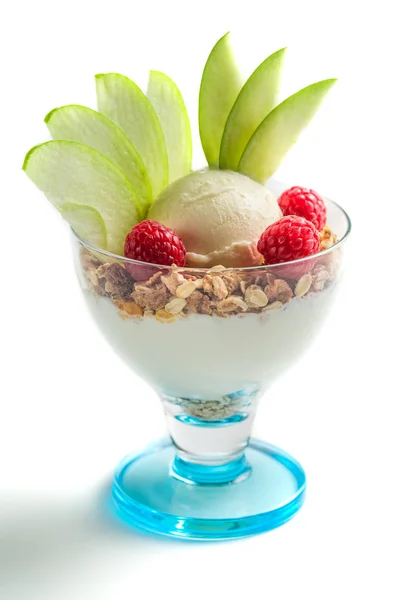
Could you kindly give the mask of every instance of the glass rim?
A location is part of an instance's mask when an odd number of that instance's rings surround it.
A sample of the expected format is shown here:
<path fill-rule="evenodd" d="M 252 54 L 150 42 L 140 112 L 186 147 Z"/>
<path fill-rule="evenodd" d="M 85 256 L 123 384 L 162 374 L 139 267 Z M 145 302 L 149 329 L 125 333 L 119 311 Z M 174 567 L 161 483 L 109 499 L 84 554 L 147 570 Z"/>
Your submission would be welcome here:
<path fill-rule="evenodd" d="M 266 264 L 244 267 L 222 267 L 218 270 L 231 272 L 240 271 L 259 271 L 269 269 L 271 270 L 283 267 L 296 265 L 313 260 L 317 257 L 325 256 L 334 250 L 342 246 L 350 234 L 352 228 L 352 224 L 348 213 L 336 202 L 328 198 L 323 198 L 340 210 L 346 221 L 346 230 L 343 236 L 333 245 L 315 254 L 295 260 L 272 264 Z M 207 273 L 215 267 L 199 267 L 164 265 L 135 260 L 111 252 L 98 247 L 83 238 L 70 226 L 73 236 L 84 246 L 92 251 L 103 255 L 117 261 L 122 261 L 128 264 L 144 267 L 152 267 L 161 270 L 185 270 L 197 273 Z"/>

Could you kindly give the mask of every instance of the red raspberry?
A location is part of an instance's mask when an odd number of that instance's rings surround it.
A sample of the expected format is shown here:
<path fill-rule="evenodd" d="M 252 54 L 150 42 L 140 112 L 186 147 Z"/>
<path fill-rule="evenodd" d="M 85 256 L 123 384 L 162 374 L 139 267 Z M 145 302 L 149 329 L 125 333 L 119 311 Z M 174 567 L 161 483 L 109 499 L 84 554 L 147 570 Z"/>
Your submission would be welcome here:
<path fill-rule="evenodd" d="M 184 267 L 186 254 L 186 250 L 181 239 L 176 235 L 172 229 L 166 227 L 160 223 L 150 220 L 146 220 L 134 226 L 132 230 L 127 234 L 124 249 L 124 256 L 128 258 L 149 263 L 169 266 L 173 264 Z"/>
<path fill-rule="evenodd" d="M 292 261 L 310 256 L 318 252 L 320 247 L 320 241 L 319 234 L 316 228 L 312 223 L 301 217 L 290 215 L 282 218 L 265 229 L 258 242 L 257 249 L 263 255 L 266 264 L 277 264 Z M 280 276 L 285 276 L 289 278 L 297 278 L 311 269 L 313 265 L 308 261 L 296 265 L 284 267 L 279 272 Z"/>
<path fill-rule="evenodd" d="M 311 189 L 295 186 L 285 191 L 278 200 L 278 203 L 284 216 L 291 215 L 296 215 L 304 218 L 314 224 L 318 231 L 322 230 L 326 223 L 326 206 L 321 196 Z"/>

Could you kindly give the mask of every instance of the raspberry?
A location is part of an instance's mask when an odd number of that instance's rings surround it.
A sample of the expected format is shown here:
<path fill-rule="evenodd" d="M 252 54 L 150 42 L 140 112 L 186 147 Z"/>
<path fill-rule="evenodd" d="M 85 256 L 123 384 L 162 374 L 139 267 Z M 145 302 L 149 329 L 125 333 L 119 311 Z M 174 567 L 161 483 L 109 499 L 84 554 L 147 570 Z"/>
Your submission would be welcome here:
<path fill-rule="evenodd" d="M 310 189 L 295 186 L 285 191 L 278 200 L 278 203 L 284 216 L 291 215 L 302 217 L 314 224 L 318 231 L 322 230 L 326 223 L 326 206 L 321 196 L 314 191 Z"/>
<path fill-rule="evenodd" d="M 277 264 L 292 261 L 310 256 L 318 252 L 320 247 L 320 243 L 319 234 L 316 228 L 312 223 L 301 217 L 290 215 L 282 218 L 265 229 L 258 242 L 257 249 L 263 255 L 266 264 Z M 312 268 L 311 260 L 306 262 L 291 266 L 288 265 L 277 271 L 281 276 L 285 276 L 289 278 L 297 278 Z"/>
<path fill-rule="evenodd" d="M 186 254 L 186 250 L 181 239 L 175 234 L 173 230 L 166 227 L 160 223 L 150 220 L 146 220 L 134 226 L 132 230 L 127 234 L 124 249 L 124 256 L 128 258 L 149 263 L 169 266 L 173 264 L 184 267 Z"/>

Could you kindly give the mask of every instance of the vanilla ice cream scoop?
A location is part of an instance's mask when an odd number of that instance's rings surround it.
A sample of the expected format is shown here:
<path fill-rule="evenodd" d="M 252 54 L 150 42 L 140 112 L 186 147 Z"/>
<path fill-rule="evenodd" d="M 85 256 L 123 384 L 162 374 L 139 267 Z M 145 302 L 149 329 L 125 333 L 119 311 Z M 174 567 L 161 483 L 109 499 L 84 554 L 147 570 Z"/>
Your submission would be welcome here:
<path fill-rule="evenodd" d="M 223 170 L 207 170 L 194 172 L 170 184 L 158 197 L 149 210 L 148 218 L 157 221 L 174 230 L 181 238 L 187 250 L 187 265 L 194 267 L 211 267 L 217 265 L 223 265 L 227 267 L 241 267 L 261 264 L 262 258 L 257 249 L 257 242 L 262 232 L 272 223 L 282 216 L 276 198 L 263 186 L 240 173 Z"/>

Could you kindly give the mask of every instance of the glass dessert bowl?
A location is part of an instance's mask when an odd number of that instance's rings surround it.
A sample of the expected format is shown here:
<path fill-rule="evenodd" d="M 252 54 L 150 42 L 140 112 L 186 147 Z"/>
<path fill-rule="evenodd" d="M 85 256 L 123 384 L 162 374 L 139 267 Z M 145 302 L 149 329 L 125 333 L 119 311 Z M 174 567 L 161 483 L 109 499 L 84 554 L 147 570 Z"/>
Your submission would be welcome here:
<path fill-rule="evenodd" d="M 271 179 L 286 155 L 319 108 L 337 80 L 329 78 L 311 84 L 282 100 L 279 88 L 285 47 L 268 56 L 245 81 L 241 76 L 227 34 L 216 42 L 205 64 L 199 88 L 198 119 L 200 137 L 207 165 L 193 172 L 191 127 L 184 101 L 176 83 L 164 73 L 150 71 L 146 94 L 129 77 L 116 73 L 96 74 L 97 111 L 77 104 L 55 108 L 44 118 L 52 139 L 33 147 L 26 154 L 22 169 L 73 229 L 76 268 L 89 310 L 109 343 L 121 358 L 154 388 L 161 400 L 171 439 L 125 459 L 117 469 L 113 486 L 114 502 L 124 519 L 150 531 L 183 538 L 218 539 L 249 535 L 281 525 L 299 509 L 304 499 L 305 475 L 300 465 L 285 452 L 250 437 L 259 399 L 273 382 L 302 355 L 316 335 L 331 307 L 341 274 L 342 248 L 351 227 L 344 210 L 309 188 L 297 186 L 287 189 Z"/>
<path fill-rule="evenodd" d="M 113 496 L 118 510 L 126 520 L 151 531 L 185 538 L 214 539 L 244 536 L 276 527 L 295 514 L 304 500 L 305 476 L 300 465 L 284 452 L 265 443 L 249 439 L 258 403 L 270 385 L 305 352 L 314 339 L 330 310 L 341 277 L 343 244 L 350 232 L 350 222 L 345 212 L 333 202 L 326 201 L 329 222 L 337 237 L 325 230 L 325 250 L 304 259 L 282 264 L 238 269 L 218 267 L 199 269 L 159 266 L 123 258 L 95 247 L 74 235 L 75 264 L 87 305 L 98 326 L 117 354 L 155 389 L 162 403 L 171 439 L 125 459 L 117 469 L 113 486 Z"/>

